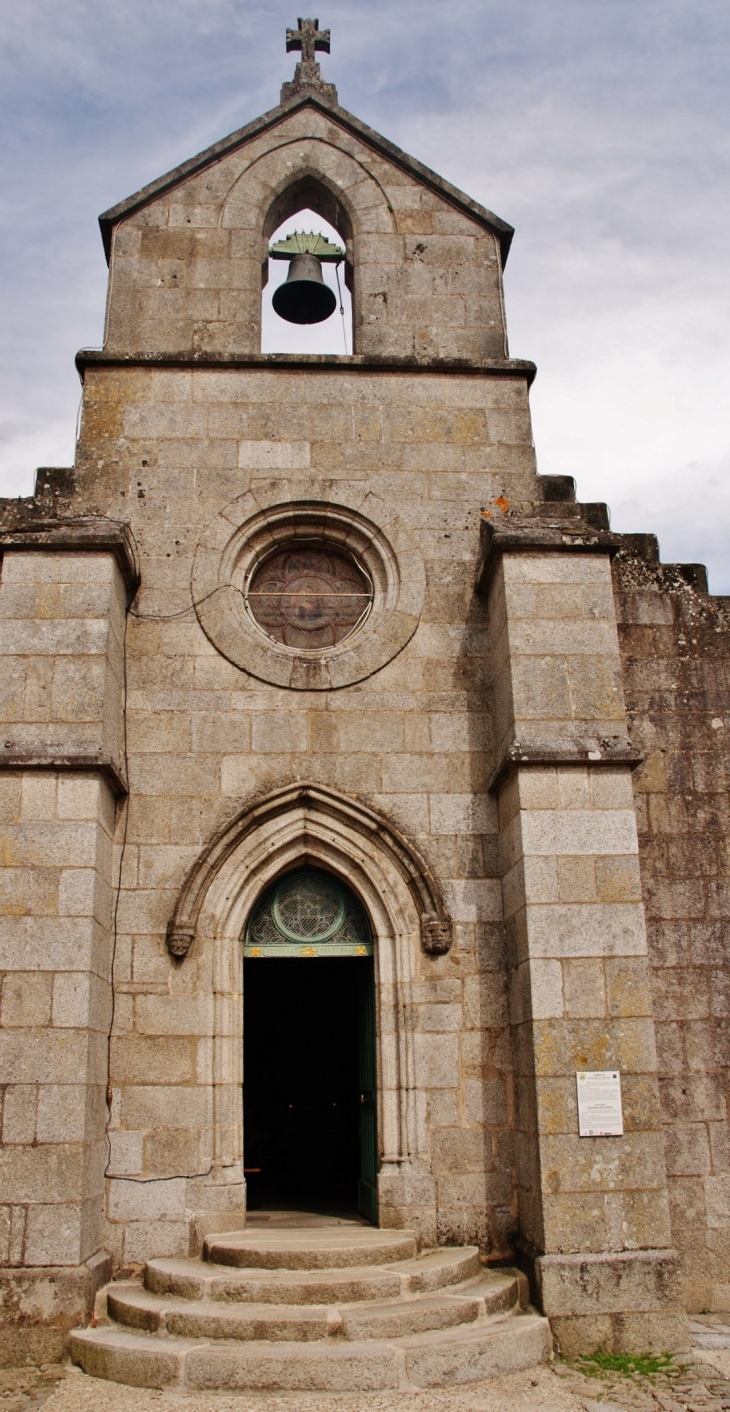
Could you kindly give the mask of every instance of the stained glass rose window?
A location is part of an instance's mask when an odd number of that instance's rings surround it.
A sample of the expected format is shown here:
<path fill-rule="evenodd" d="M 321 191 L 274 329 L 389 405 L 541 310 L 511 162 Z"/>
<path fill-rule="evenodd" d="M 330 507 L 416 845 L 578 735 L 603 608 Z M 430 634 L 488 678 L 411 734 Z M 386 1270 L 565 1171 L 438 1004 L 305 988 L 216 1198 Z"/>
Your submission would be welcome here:
<path fill-rule="evenodd" d="M 246 597 L 250 612 L 258 625 L 274 640 L 291 648 L 315 650 L 335 646 L 354 632 L 369 612 L 373 595 L 372 584 L 363 570 L 344 553 L 335 548 L 305 545 L 301 547 L 287 547 L 256 566 L 249 581 Z"/>

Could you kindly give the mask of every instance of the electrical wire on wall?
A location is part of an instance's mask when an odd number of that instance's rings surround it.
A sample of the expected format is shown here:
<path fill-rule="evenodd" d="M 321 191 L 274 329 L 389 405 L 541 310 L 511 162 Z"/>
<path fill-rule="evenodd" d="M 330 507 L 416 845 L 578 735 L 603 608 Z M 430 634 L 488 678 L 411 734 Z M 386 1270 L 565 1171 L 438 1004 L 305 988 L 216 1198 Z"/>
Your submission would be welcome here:
<path fill-rule="evenodd" d="M 341 262 L 338 262 L 335 266 L 335 270 L 339 301 L 339 311 L 341 315 L 345 354 L 348 354 L 346 324 L 345 315 L 345 311 L 339 276 L 339 266 Z"/>

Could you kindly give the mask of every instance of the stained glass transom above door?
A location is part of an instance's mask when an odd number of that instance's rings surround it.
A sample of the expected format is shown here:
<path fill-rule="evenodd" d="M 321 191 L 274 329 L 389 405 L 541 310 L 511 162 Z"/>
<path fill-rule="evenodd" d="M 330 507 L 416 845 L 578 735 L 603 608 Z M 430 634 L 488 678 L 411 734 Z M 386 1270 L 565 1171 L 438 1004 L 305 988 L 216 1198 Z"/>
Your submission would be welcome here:
<path fill-rule="evenodd" d="M 351 889 L 326 871 L 310 867 L 302 867 L 279 878 L 266 889 L 253 908 L 244 936 L 244 954 L 247 958 L 268 957 L 369 956 L 373 954 L 372 932 L 365 910 Z"/>

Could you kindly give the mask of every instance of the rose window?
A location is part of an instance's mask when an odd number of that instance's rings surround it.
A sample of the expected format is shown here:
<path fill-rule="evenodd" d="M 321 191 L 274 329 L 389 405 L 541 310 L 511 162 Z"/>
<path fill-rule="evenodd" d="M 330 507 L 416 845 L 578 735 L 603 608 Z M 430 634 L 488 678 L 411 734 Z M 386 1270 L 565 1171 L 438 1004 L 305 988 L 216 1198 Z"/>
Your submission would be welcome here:
<path fill-rule="evenodd" d="M 254 569 L 248 584 L 246 599 L 250 612 L 259 627 L 277 642 L 292 648 L 314 650 L 335 646 L 351 635 L 367 616 L 372 603 L 373 593 L 372 585 L 364 570 L 344 553 L 329 547 L 310 546 L 290 547 L 268 558 Z"/>

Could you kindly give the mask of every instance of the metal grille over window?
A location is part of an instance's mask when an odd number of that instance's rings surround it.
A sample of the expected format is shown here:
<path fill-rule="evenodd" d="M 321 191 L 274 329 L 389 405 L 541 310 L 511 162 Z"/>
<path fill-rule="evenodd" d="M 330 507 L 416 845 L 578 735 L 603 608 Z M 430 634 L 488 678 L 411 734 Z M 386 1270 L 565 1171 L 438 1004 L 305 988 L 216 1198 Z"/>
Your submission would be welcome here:
<path fill-rule="evenodd" d="M 368 919 L 363 907 L 352 891 L 325 871 L 311 868 L 301 868 L 284 876 L 268 887 L 254 907 L 246 929 L 244 951 L 245 957 L 280 956 L 368 956 L 373 954 L 372 936 Z"/>
<path fill-rule="evenodd" d="M 292 648 L 314 650 L 335 646 L 354 632 L 369 613 L 373 596 L 372 585 L 364 571 L 343 553 L 328 547 L 307 546 L 296 548 L 290 547 L 272 556 L 255 568 L 248 585 L 246 598 L 249 609 L 256 623 L 275 641 Z"/>

